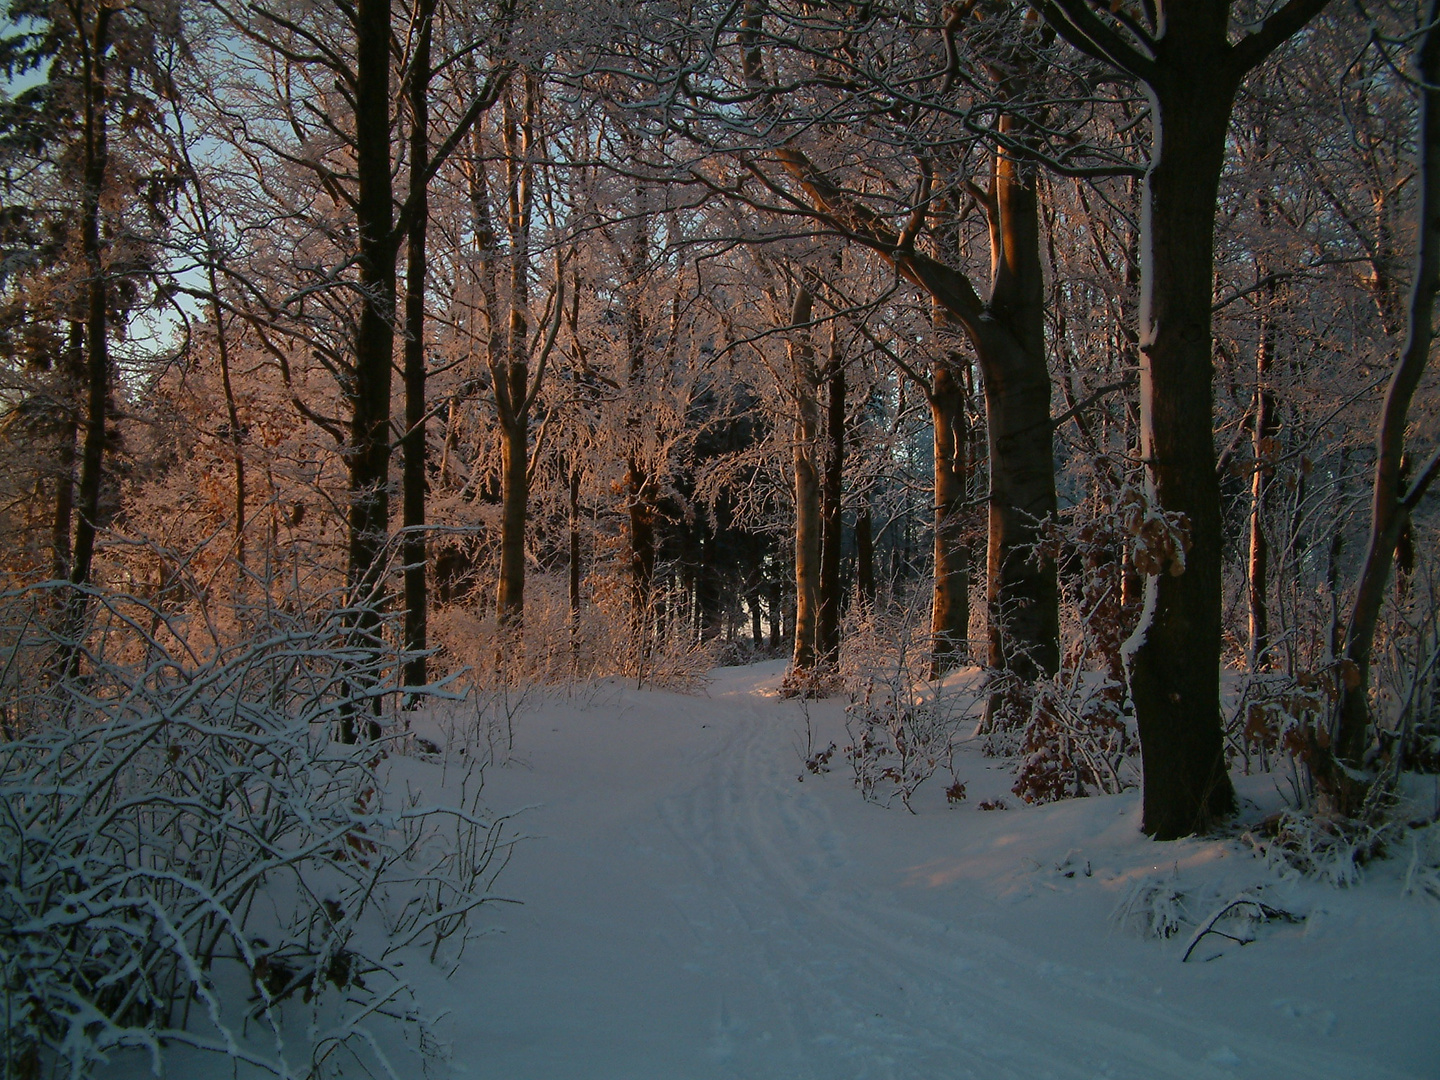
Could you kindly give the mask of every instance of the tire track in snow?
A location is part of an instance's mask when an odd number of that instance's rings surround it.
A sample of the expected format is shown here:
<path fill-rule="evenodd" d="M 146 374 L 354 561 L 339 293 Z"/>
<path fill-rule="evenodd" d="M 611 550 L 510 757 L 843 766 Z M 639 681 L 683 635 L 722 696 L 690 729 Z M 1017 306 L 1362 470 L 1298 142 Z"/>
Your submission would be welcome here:
<path fill-rule="evenodd" d="M 1080 974 L 1061 971 L 1001 937 L 942 925 L 899 907 L 881 895 L 833 886 L 845 873 L 846 857 L 821 798 L 783 769 L 789 755 L 775 744 L 790 736 L 795 721 L 774 703 L 736 694 L 728 729 L 707 760 L 694 762 L 698 786 L 657 803 L 661 819 L 687 856 L 694 877 L 675 903 L 690 925 L 712 977 L 728 989 L 712 1050 L 722 1060 L 734 1059 L 737 1077 L 889 1078 L 1121 1078 L 1352 1077 L 1361 1062 L 1288 1046 L 1280 1048 L 1178 1013 L 1173 1007 L 1111 990 Z M 1187 1059 L 1177 1048 L 1222 1046 L 1233 1051 L 1212 1061 Z M 736 986 L 750 988 L 742 1001 L 734 1000 Z"/>

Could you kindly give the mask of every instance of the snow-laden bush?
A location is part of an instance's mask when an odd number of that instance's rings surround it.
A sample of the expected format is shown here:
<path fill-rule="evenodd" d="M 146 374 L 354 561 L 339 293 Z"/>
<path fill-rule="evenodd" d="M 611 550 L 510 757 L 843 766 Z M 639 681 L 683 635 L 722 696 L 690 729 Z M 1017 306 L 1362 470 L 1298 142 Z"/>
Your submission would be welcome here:
<path fill-rule="evenodd" d="M 1052 678 L 1038 679 L 1033 689 L 1030 717 L 1021 734 L 1020 751 L 1022 757 L 1012 791 L 1031 804 L 1096 794 L 1115 794 L 1138 783 L 1138 739 L 1133 731 L 1133 718 L 1127 715 L 1125 687 L 1099 673 L 1068 669 Z"/>
<path fill-rule="evenodd" d="M 42 595 L 1 596 L 4 642 L 11 657 L 25 656 L 25 670 L 8 664 L 2 704 L 13 739 L 0 744 L 0 977 L 3 981 L 4 1064 L 9 1076 L 87 1075 L 122 1047 L 147 1050 L 158 1073 L 167 1046 L 212 1050 L 281 1076 L 308 1076 L 342 1050 L 362 1056 L 370 1070 L 392 1073 L 371 1023 L 381 1016 L 407 1017 L 407 992 L 389 961 L 398 948 L 463 940 L 467 915 L 486 900 L 504 850 L 497 822 L 481 812 L 475 778 L 444 806 L 386 793 L 387 742 L 346 745 L 332 737 L 342 717 L 365 713 L 392 688 L 394 658 L 354 644 L 351 613 L 336 611 L 317 619 L 271 617 L 249 642 L 198 656 L 163 647 L 154 629 L 166 616 L 134 599 L 95 595 L 89 602 L 98 615 L 76 676 L 61 676 L 34 663 L 56 644 L 45 639 Z"/>
<path fill-rule="evenodd" d="M 846 709 L 846 728 L 849 740 L 843 750 L 863 799 L 889 806 L 897 800 L 913 812 L 911 801 L 917 790 L 943 766 L 951 774 L 947 795 L 951 804 L 964 799 L 964 787 L 954 775 L 954 756 L 963 732 L 972 727 L 976 696 L 964 675 L 952 676 L 951 680 L 927 678 L 930 665 L 928 642 L 917 634 L 916 607 L 901 607 L 888 618 L 871 614 L 856 637 L 858 645 L 845 654 L 840 677 L 848 687 L 851 702 Z"/>

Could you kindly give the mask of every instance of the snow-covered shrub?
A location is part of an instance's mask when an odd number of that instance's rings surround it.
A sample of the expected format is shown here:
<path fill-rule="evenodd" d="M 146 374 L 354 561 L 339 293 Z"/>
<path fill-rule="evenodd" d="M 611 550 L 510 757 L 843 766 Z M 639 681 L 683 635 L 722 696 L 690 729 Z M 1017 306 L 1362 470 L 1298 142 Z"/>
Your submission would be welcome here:
<path fill-rule="evenodd" d="M 1185 925 L 1193 921 L 1187 900 L 1187 894 L 1181 889 L 1177 871 L 1168 874 L 1147 876 L 1135 881 L 1112 915 L 1112 920 L 1117 926 L 1145 937 L 1170 938 L 1178 934 Z"/>
<path fill-rule="evenodd" d="M 135 599 L 94 593 L 89 603 L 97 616 L 75 677 L 33 666 L 4 682 L 3 707 L 19 737 L 0 744 L 0 972 L 7 1076 L 87 1075 L 123 1047 L 148 1051 L 158 1071 L 167 1045 L 214 1051 L 281 1076 L 309 1075 L 342 1049 L 367 1059 L 365 1067 L 394 1075 L 371 1030 L 380 1015 L 407 1018 L 406 989 L 387 959 L 396 949 L 463 938 L 466 915 L 486 901 L 504 849 L 497 822 L 482 811 L 475 782 L 443 805 L 387 794 L 385 741 L 346 746 L 332 737 L 342 717 L 365 713 L 394 689 L 394 658 L 353 644 L 354 612 L 334 611 L 317 618 L 273 615 L 249 642 L 216 648 L 204 657 L 163 646 L 155 630 L 167 616 Z M 44 634 L 44 597 L 22 592 L 0 597 L 0 629 L 8 655 L 40 656 L 57 645 Z"/>
<path fill-rule="evenodd" d="M 1342 684 L 1355 678 L 1354 664 L 1340 660 L 1317 672 L 1301 672 L 1295 675 L 1279 672 L 1262 672 L 1245 675 L 1238 702 L 1226 723 L 1227 752 L 1232 761 L 1238 759 L 1248 773 L 1254 764 L 1264 771 L 1280 770 L 1289 773 L 1292 803 L 1297 806 L 1308 805 L 1314 792 L 1308 769 L 1317 745 L 1327 745 Z"/>
<path fill-rule="evenodd" d="M 1125 709 L 1125 688 L 1100 674 L 1070 670 L 1040 681 L 1035 686 L 1030 718 L 1023 732 L 1019 749 L 1023 756 L 1012 791 L 1031 804 L 1096 794 L 1115 794 L 1138 783 L 1134 760 L 1139 748 Z"/>
<path fill-rule="evenodd" d="M 849 687 L 851 703 L 846 709 L 846 729 L 850 740 L 842 751 L 852 767 L 855 783 L 864 798 L 887 806 L 897 800 L 913 812 L 911 797 L 942 765 L 952 773 L 948 794 L 951 804 L 964 799 L 964 787 L 953 775 L 954 753 L 963 728 L 974 725 L 970 713 L 976 699 L 963 675 L 945 680 L 929 680 L 928 641 L 917 633 L 916 607 L 899 607 L 888 619 L 871 614 L 845 656 L 840 677 Z"/>
<path fill-rule="evenodd" d="M 912 813 L 911 798 L 942 764 L 949 766 L 953 762 L 954 742 L 964 714 L 954 694 L 916 695 L 913 689 L 894 680 L 885 683 L 869 680 L 860 698 L 846 708 L 846 727 L 850 741 L 844 750 L 854 772 L 855 783 L 866 800 L 888 805 L 898 798 Z"/>
<path fill-rule="evenodd" d="M 1440 903 L 1440 822 L 1432 822 L 1427 825 L 1412 829 L 1407 837 L 1409 849 L 1403 891 L 1405 895 L 1423 897 Z"/>
<path fill-rule="evenodd" d="M 1358 883 L 1364 864 L 1384 855 L 1397 834 L 1397 827 L 1381 813 L 1368 814 L 1359 820 L 1337 819 L 1302 811 L 1286 811 L 1266 821 L 1259 830 L 1246 833 L 1244 839 L 1273 866 L 1283 871 L 1297 871 L 1341 889 Z"/>
<path fill-rule="evenodd" d="M 1014 678 L 999 672 L 995 684 L 1004 701 L 990 711 L 998 718 L 987 732 L 987 746 L 992 752 L 1014 755 L 1021 759 L 1012 791 L 1032 804 L 1097 793 L 1115 793 L 1136 783 L 1133 759 L 1139 748 L 1126 692 L 1123 645 L 1138 617 L 1134 595 L 1127 595 L 1126 580 L 1134 581 L 1164 559 L 1182 559 L 1188 542 L 1180 529 L 1149 510 L 1138 488 L 1125 483 L 1116 488 L 1114 478 L 1108 469 L 1095 476 L 1092 491 L 1064 520 L 1050 518 L 1042 526 L 1042 552 L 1074 571 L 1064 576 L 1067 646 L 1059 673 L 1018 687 Z"/>

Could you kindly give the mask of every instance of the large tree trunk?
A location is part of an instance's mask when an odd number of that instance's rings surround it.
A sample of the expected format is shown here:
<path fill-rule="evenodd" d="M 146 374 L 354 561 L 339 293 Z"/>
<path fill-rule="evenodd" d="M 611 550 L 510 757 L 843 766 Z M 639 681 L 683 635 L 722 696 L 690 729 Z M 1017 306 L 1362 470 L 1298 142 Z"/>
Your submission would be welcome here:
<path fill-rule="evenodd" d="M 1169 571 L 1147 579 L 1144 615 L 1128 645 L 1131 689 L 1141 736 L 1144 781 L 1142 829 L 1158 839 L 1173 839 L 1199 830 L 1234 808 L 1234 792 L 1225 766 L 1219 707 L 1221 619 L 1221 515 L 1213 436 L 1211 325 L 1214 215 L 1233 99 L 1243 77 L 1314 16 L 1327 0 L 1286 0 L 1232 44 L 1229 0 L 1189 0 L 1150 7 L 1153 29 L 1119 14 L 1112 21 L 1085 0 L 1036 0 L 1051 25 L 1074 45 L 1144 81 L 1150 96 L 1153 128 L 1152 154 L 1142 196 L 1141 281 L 1141 448 L 1152 505 L 1188 530 L 1189 553 L 1166 559 Z"/>
<path fill-rule="evenodd" d="M 355 137 L 358 190 L 356 226 L 359 238 L 358 283 L 363 299 L 356 333 L 350 441 L 347 451 L 349 488 L 347 577 L 355 609 L 354 628 L 365 649 L 380 649 L 379 628 L 388 531 L 391 395 L 395 301 L 395 262 L 390 147 L 390 6 L 388 0 L 358 0 L 355 18 L 357 50 L 355 108 Z M 357 737 L 352 716 L 342 719 L 341 738 L 350 743 Z M 370 720 L 366 730 L 371 737 L 379 736 L 378 722 Z"/>
<path fill-rule="evenodd" d="M 784 147 L 776 155 L 820 209 L 888 258 L 902 275 L 927 291 L 948 317 L 963 328 L 975 351 L 984 375 L 991 458 L 991 571 L 993 626 L 1001 658 L 1022 664 L 1022 674 L 1054 670 L 1058 662 L 1058 585 L 1053 560 L 1034 557 L 1039 523 L 1055 509 L 1048 375 L 1044 346 L 1043 277 L 1039 243 L 1038 206 L 1033 177 L 1003 153 L 997 160 L 991 197 L 993 278 L 990 303 L 982 303 L 968 277 L 953 267 L 953 242 L 943 241 L 938 259 L 906 247 L 877 217 L 830 181 L 797 148 Z M 915 373 L 915 380 L 933 395 L 934 384 Z"/>
<path fill-rule="evenodd" d="M 518 628 L 523 617 L 525 574 L 524 556 L 528 492 L 528 414 L 521 413 L 501 423 L 502 473 L 502 521 L 497 602 L 497 620 L 502 627 Z"/>
<path fill-rule="evenodd" d="M 657 517 L 653 488 L 642 456 L 645 424 L 642 413 L 653 407 L 645 392 L 648 331 L 651 323 L 644 310 L 643 288 L 649 268 L 649 218 L 646 211 L 648 193 L 644 184 L 637 182 L 634 191 L 636 209 L 628 248 L 622 253 L 628 288 L 625 297 L 626 384 L 630 392 L 625 483 L 626 507 L 629 523 L 631 605 L 635 642 L 643 662 L 650 654 L 654 629 L 651 621 L 657 550 L 655 522 Z M 633 153 L 639 154 L 639 146 L 631 143 Z"/>
<path fill-rule="evenodd" d="M 83 152 L 81 206 L 81 243 L 88 282 L 84 320 L 85 359 L 84 363 L 85 405 L 74 540 L 69 559 L 69 581 L 79 587 L 90 583 L 99 512 L 110 388 L 110 364 L 108 354 L 108 279 L 101 238 L 101 204 L 108 173 L 108 112 L 106 58 L 111 45 L 108 32 L 112 11 L 103 6 L 96 11 L 93 30 L 83 50 Z M 77 589 L 69 593 L 62 618 L 62 650 L 58 666 L 67 675 L 77 674 L 88 602 L 85 593 Z"/>
<path fill-rule="evenodd" d="M 1146 613 L 1129 644 L 1131 689 L 1139 727 L 1144 775 L 1143 830 L 1160 840 L 1196 833 L 1234 809 L 1234 795 L 1225 764 L 1219 709 L 1221 622 L 1221 511 L 1213 436 L 1211 321 L 1214 216 L 1232 99 L 1238 84 L 1219 54 L 1205 50 L 1203 37 L 1188 52 L 1174 51 L 1153 85 L 1154 145 L 1143 197 L 1141 312 L 1141 446 L 1152 503 L 1188 523 L 1190 548 L 1183 558 L 1146 582 Z"/>
<path fill-rule="evenodd" d="M 426 516 L 426 386 L 425 331 L 426 245 L 429 212 L 427 170 L 429 166 L 428 109 L 434 0 L 425 0 L 418 8 L 419 27 L 409 75 L 409 96 L 411 120 L 409 200 L 410 217 L 407 239 L 404 369 L 405 429 L 402 441 L 402 513 L 405 614 L 404 647 L 411 654 L 401 676 L 405 686 L 418 687 L 428 682 L 426 654 L 428 598 Z"/>
<path fill-rule="evenodd" d="M 793 445 L 795 516 L 795 560 L 796 608 L 793 623 L 793 668 L 797 673 L 812 671 L 818 662 L 817 637 L 819 610 L 821 525 L 819 472 L 816 463 L 819 429 L 819 411 L 815 392 L 813 340 L 810 325 L 813 306 L 812 292 L 803 284 L 797 287 L 791 318 L 792 331 L 789 345 L 793 388 L 792 393 L 797 414 Z"/>
<path fill-rule="evenodd" d="M 941 677 L 967 658 L 969 613 L 969 555 L 963 532 L 962 508 L 967 494 L 970 471 L 965 391 L 950 358 L 935 362 L 928 394 L 934 437 L 933 463 L 934 475 L 934 567 L 933 574 L 931 678 Z"/>
<path fill-rule="evenodd" d="M 516 636 L 523 621 L 525 572 L 525 543 L 528 508 L 528 429 L 531 393 L 528 357 L 528 312 L 530 281 L 529 240 L 532 210 L 535 96 L 532 78 L 526 77 L 522 104 L 518 109 L 512 97 L 506 100 L 504 121 L 507 165 L 507 208 L 510 238 L 510 294 L 503 363 L 492 353 L 492 368 L 502 440 L 502 523 L 496 621 L 503 631 Z"/>
<path fill-rule="evenodd" d="M 1034 170 L 1004 151 L 996 153 L 991 225 L 991 245 L 994 268 L 988 323 L 982 323 L 975 340 L 986 397 L 990 482 L 987 600 L 989 608 L 989 665 L 996 670 L 1004 670 L 1023 683 L 1057 672 L 1059 661 L 1058 575 L 1054 559 L 1040 549 L 1040 524 L 1056 512 L 1049 378 L 1044 335 L 1044 282 L 1040 243 L 1038 198 Z M 1013 135 L 1017 126 L 1010 117 L 1003 117 L 1001 129 Z"/>

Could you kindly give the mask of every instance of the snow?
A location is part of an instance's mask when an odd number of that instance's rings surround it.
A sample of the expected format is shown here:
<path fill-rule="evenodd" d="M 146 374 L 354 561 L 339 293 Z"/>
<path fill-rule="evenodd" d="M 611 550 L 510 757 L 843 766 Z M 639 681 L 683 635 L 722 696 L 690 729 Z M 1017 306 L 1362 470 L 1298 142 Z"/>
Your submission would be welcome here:
<path fill-rule="evenodd" d="M 485 802 L 511 812 L 524 835 L 497 887 L 523 904 L 486 907 L 480 921 L 494 931 L 472 942 L 453 968 L 406 960 L 421 1008 L 445 1015 L 436 1032 L 447 1049 L 437 1073 L 470 1080 L 800 1080 L 1126 1078 L 1433 1078 L 1440 1075 L 1440 904 L 1402 892 L 1403 858 L 1369 866 L 1360 885 L 1343 891 L 1280 872 L 1235 838 L 1155 843 L 1140 835 L 1137 792 L 1028 808 L 1012 795 L 1006 766 L 967 748 L 958 765 L 969 799 L 950 809 L 938 775 L 917 795 L 915 815 L 862 802 L 838 753 L 827 775 L 803 773 L 805 708 L 819 746 L 844 741 L 843 698 L 808 703 L 779 699 L 780 664 L 718 670 L 705 696 L 686 696 L 610 683 L 581 696 L 533 696 L 514 716 L 514 754 L 487 772 Z M 1228 926 L 1245 948 L 1211 934 L 1181 963 L 1194 928 L 1242 893 L 1301 919 Z M 1253 815 L 1277 801 L 1271 777 L 1239 778 Z M 1158 911 L 1176 920 L 1175 936 L 1157 939 L 1139 932 Z M 407 780 L 438 774 L 439 765 L 408 761 Z M 999 796 L 1010 808 L 985 812 L 976 803 Z M 442 723 L 432 717 L 431 739 L 446 741 Z"/>

